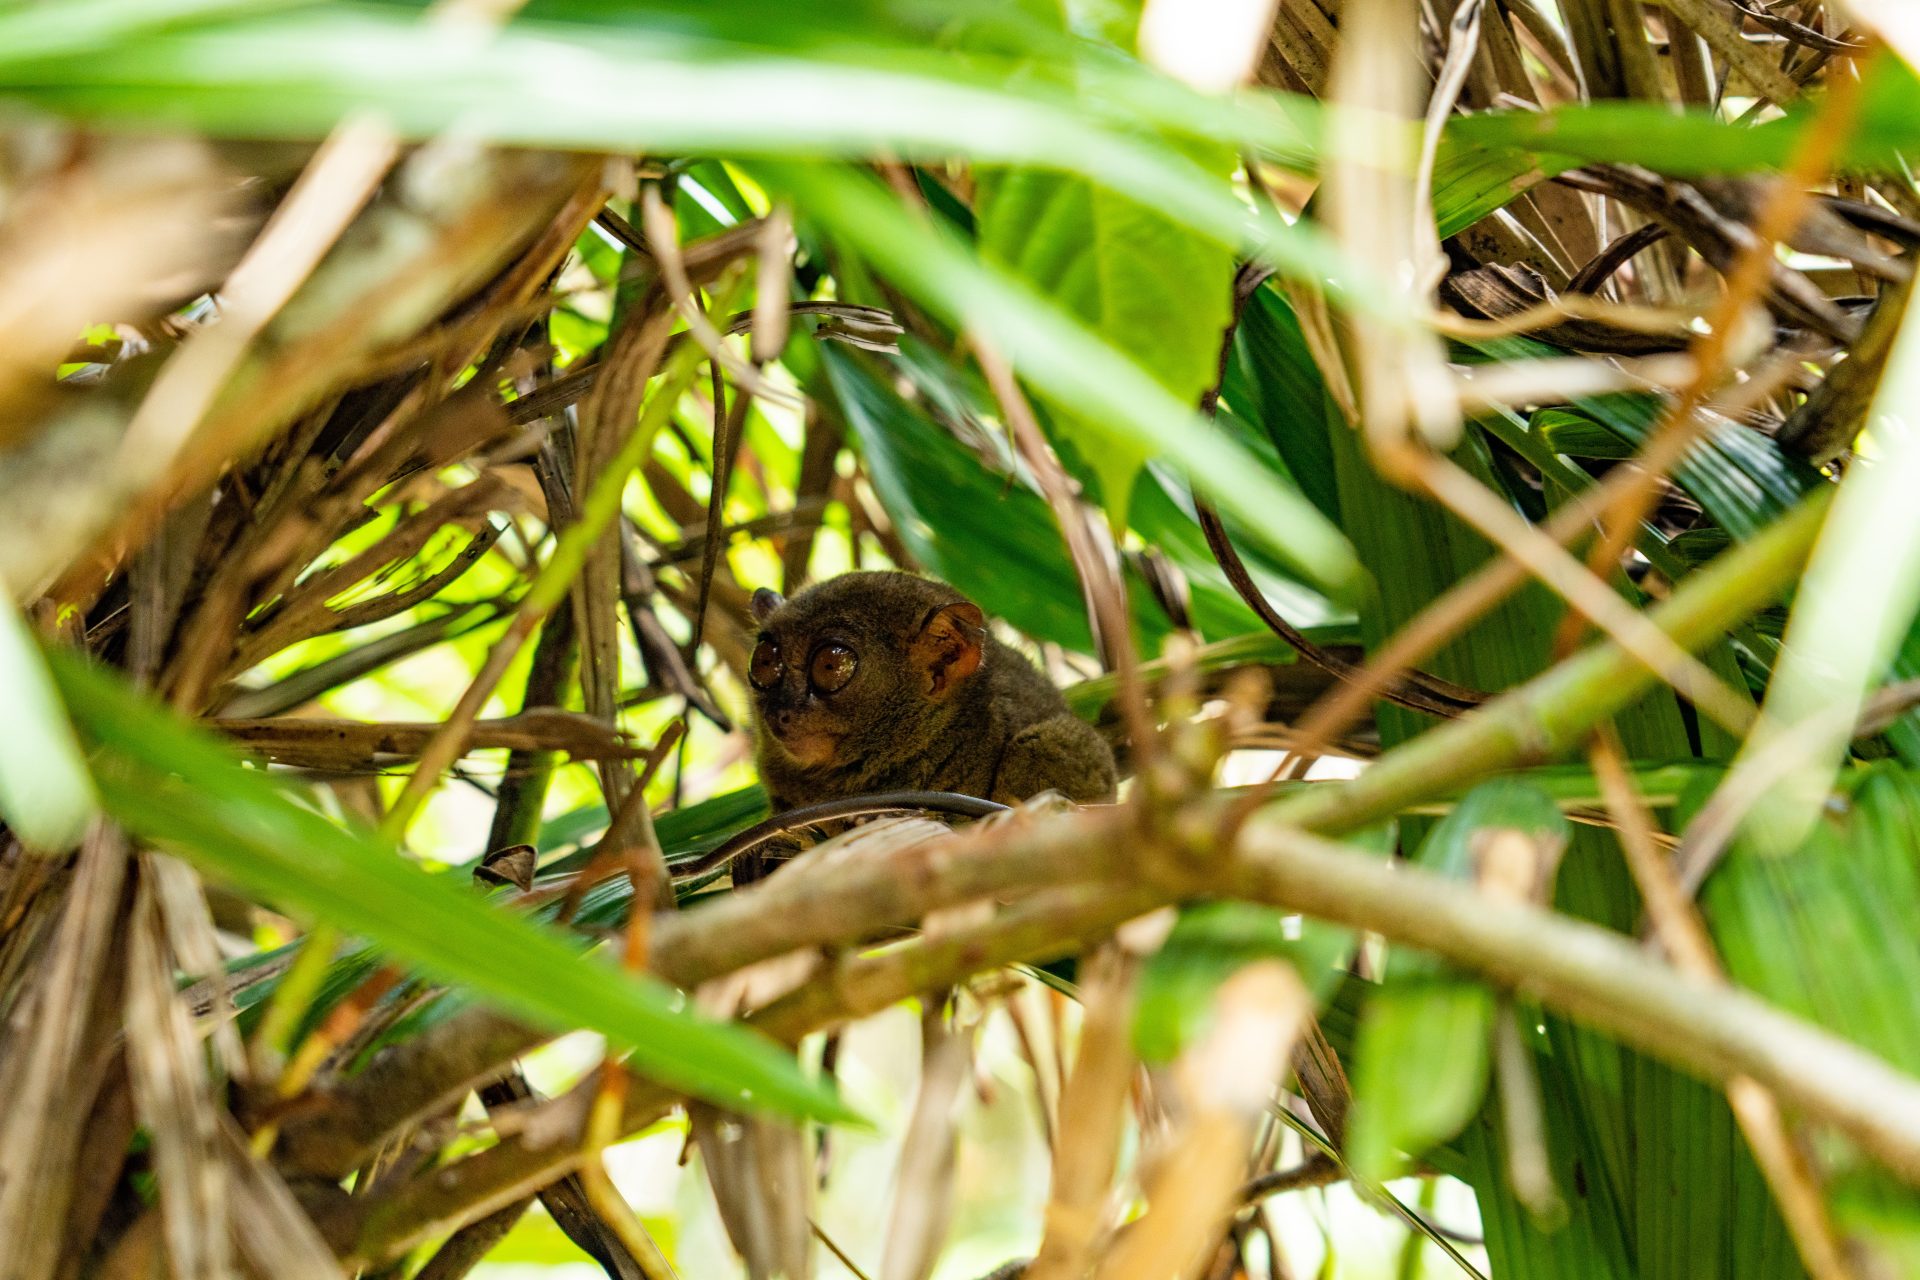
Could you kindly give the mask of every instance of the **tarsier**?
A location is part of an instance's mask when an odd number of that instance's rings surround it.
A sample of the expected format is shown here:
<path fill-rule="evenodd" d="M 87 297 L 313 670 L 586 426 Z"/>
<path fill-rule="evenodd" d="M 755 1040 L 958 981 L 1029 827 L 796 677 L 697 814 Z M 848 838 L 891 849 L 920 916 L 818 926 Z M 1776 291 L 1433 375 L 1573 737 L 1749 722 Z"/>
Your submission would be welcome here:
<path fill-rule="evenodd" d="M 993 639 L 980 608 L 945 583 L 899 572 L 852 572 L 809 587 L 789 600 L 764 588 L 753 593 L 752 612 L 760 628 L 748 675 L 754 688 L 758 767 L 774 811 L 873 792 L 908 790 L 951 791 L 1010 804 L 1052 789 L 1077 803 L 1113 800 L 1117 777 L 1111 750 L 1095 730 L 1072 714 L 1058 691 L 1024 656 Z"/>
<path fill-rule="evenodd" d="M 888 791 L 951 791 L 1008 804 L 1051 790 L 1079 803 L 1112 800 L 1116 785 L 1115 761 L 1104 739 L 1070 712 L 1060 694 L 1029 661 L 990 636 L 982 610 L 946 584 L 900 572 L 854 572 L 812 586 L 788 600 L 765 588 L 753 593 L 752 614 L 760 629 L 750 662 L 760 774 L 775 814 L 814 803 Z M 697 1105 L 689 1112 L 728 1232 L 754 1280 L 812 1275 L 807 1197 L 811 1182 L 805 1138 L 792 1124 L 762 1116 L 721 1118 Z M 760 858 L 751 854 L 731 866 L 736 885 L 764 874 Z"/>

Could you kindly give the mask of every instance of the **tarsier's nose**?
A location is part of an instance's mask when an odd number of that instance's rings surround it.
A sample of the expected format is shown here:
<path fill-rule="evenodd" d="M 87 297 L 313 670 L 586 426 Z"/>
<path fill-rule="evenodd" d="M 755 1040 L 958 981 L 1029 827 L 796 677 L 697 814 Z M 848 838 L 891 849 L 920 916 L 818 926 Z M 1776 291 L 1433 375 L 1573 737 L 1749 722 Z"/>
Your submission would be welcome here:
<path fill-rule="evenodd" d="M 783 737 L 791 731 L 794 719 L 794 713 L 789 709 L 782 708 L 770 712 L 769 721 L 775 733 Z"/>

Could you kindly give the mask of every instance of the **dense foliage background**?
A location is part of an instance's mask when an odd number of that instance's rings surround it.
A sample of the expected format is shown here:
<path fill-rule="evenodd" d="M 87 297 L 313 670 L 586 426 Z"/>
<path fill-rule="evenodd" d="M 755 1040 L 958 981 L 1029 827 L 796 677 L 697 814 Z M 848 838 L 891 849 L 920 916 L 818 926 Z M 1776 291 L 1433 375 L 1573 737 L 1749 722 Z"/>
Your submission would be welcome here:
<path fill-rule="evenodd" d="M 1899 0 L 1226 0 L 618 4 L 595 0 L 11 0 L 0 7 L 0 1113 L 0 1277 L 455 1276 L 570 1258 L 587 1272 L 971 1278 L 1026 1259 L 1026 1276 L 1890 1277 L 1920 1272 L 1920 572 L 1920 329 L 1906 309 L 1920 227 L 1920 32 Z M 747 730 L 748 595 L 887 564 L 951 580 L 1113 740 L 1130 779 L 1120 805 L 1076 812 L 1042 802 L 951 834 L 928 814 L 796 828 L 836 842 L 735 893 L 712 853 L 764 818 Z"/>

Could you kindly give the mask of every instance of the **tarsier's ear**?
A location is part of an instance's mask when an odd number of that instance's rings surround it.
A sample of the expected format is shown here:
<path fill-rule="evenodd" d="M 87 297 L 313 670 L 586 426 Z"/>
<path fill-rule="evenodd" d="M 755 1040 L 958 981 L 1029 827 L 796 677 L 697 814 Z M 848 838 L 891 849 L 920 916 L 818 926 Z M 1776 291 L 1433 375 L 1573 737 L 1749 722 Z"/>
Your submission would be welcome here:
<path fill-rule="evenodd" d="M 925 676 L 927 694 L 940 699 L 977 670 L 983 658 L 986 633 L 984 615 L 978 606 L 965 600 L 941 607 L 929 616 L 910 646 L 910 658 Z"/>
<path fill-rule="evenodd" d="M 750 612 L 755 622 L 764 623 L 773 612 L 785 601 L 785 597 L 773 590 L 762 587 L 753 592 L 750 601 Z"/>

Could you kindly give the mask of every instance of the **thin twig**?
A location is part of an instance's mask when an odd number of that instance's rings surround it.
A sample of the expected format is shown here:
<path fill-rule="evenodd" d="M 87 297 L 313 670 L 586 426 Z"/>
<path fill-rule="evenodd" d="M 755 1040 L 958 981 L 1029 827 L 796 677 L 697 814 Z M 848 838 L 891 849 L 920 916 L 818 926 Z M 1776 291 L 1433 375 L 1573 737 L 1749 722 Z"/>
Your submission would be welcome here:
<path fill-rule="evenodd" d="M 1775 246 L 1794 232 L 1811 201 L 1810 190 L 1827 175 L 1853 131 L 1861 100 L 1859 78 L 1846 74 L 1830 77 L 1826 94 L 1799 139 L 1781 177 L 1772 185 L 1747 244 L 1726 279 L 1725 286 L 1693 348 L 1694 375 L 1649 436 L 1634 468 L 1624 469 L 1639 479 L 1611 497 L 1601 518 L 1602 534 L 1589 553 L 1588 564 L 1601 574 L 1616 562 L 1657 498 L 1659 481 L 1685 456 L 1702 427 L 1697 411 L 1724 372 L 1741 314 L 1764 291 L 1775 263 Z M 1561 649 L 1571 646 L 1572 635 L 1563 631 Z"/>
<path fill-rule="evenodd" d="M 810 1218 L 808 1224 L 812 1234 L 859 1280 L 869 1280 L 867 1273 L 856 1264 L 853 1260 L 820 1226 L 817 1221 Z"/>
<path fill-rule="evenodd" d="M 1757 713 L 1751 698 L 1734 692 L 1700 660 L 1681 649 L 1595 575 L 1592 565 L 1584 567 L 1557 542 L 1521 517 L 1471 475 L 1447 459 L 1412 448 L 1395 450 L 1395 460 L 1407 475 L 1457 515 L 1525 565 L 1531 573 L 1724 728 L 1738 737 L 1751 730 Z"/>
<path fill-rule="evenodd" d="M 976 333 L 969 335 L 978 361 L 1014 437 L 1018 451 L 1034 473 L 1066 541 L 1082 587 L 1089 618 L 1104 664 L 1119 677 L 1118 703 L 1127 729 L 1136 774 L 1145 774 L 1155 752 L 1157 735 L 1141 681 L 1125 587 L 1110 539 L 1098 537 L 1086 510 L 1073 494 L 1070 481 L 1044 435 L 1010 365 L 993 346 Z"/>
<path fill-rule="evenodd" d="M 742 360 L 725 346 L 724 337 L 697 303 L 680 250 L 676 222 L 655 184 L 649 184 L 642 193 L 642 219 L 649 243 L 669 290 L 669 299 L 695 339 L 711 359 L 726 369 L 740 387 L 763 399 L 796 406 L 801 402 L 791 393 L 770 384 L 754 365 Z"/>

